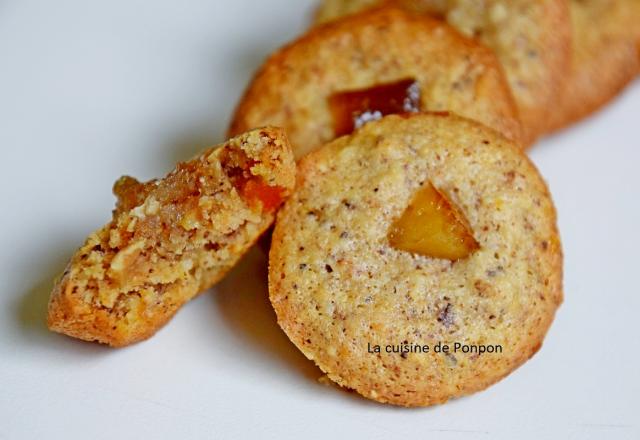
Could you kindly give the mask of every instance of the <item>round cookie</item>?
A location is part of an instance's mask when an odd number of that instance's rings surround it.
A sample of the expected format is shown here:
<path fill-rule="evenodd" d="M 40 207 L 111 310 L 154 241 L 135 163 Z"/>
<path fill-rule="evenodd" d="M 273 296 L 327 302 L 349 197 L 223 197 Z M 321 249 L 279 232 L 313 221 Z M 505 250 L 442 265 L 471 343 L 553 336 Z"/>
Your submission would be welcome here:
<path fill-rule="evenodd" d="M 416 80 L 419 90 L 420 109 L 434 111 L 450 110 L 481 122 L 516 140 L 520 138 L 520 126 L 515 105 L 498 61 L 491 51 L 460 35 L 445 24 L 431 18 L 407 13 L 399 9 L 389 7 L 368 11 L 360 15 L 349 17 L 312 30 L 306 35 L 271 56 L 256 75 L 237 108 L 229 131 L 231 135 L 242 132 L 248 127 L 267 125 L 277 125 L 285 128 L 297 159 L 337 136 L 329 100 L 336 93 L 365 89 L 410 78 Z"/>
<path fill-rule="evenodd" d="M 516 145 L 478 123 L 450 114 L 392 115 L 364 126 L 352 135 L 337 139 L 300 160 L 295 192 L 278 213 L 269 260 L 269 293 L 280 325 L 295 345 L 334 381 L 376 401 L 407 406 L 427 406 L 484 389 L 510 373 L 537 352 L 562 300 L 562 252 L 556 225 L 555 209 L 545 184 L 532 163 Z M 392 224 L 404 213 L 416 193 L 430 183 L 455 204 L 467 223 L 478 246 L 470 255 L 457 261 L 414 254 L 392 247 L 387 237 Z M 437 343 L 448 343 L 452 350 L 455 342 L 469 346 L 501 346 L 501 353 L 434 353 Z M 429 353 L 385 353 L 386 346 L 400 344 L 430 345 Z"/>
<path fill-rule="evenodd" d="M 640 0 L 572 0 L 570 4 L 573 27 L 573 53 L 572 66 L 559 101 L 552 112 L 549 130 L 554 131 L 562 128 L 587 116 L 607 103 L 615 96 L 640 73 Z"/>
<path fill-rule="evenodd" d="M 504 68 L 519 110 L 524 132 L 523 143 L 529 145 L 546 130 L 549 119 L 549 110 L 565 82 L 566 73 L 570 65 L 570 42 L 571 38 L 569 10 L 566 0 L 394 0 L 324 0 L 317 14 L 317 22 L 325 22 L 382 3 L 394 3 L 414 12 L 421 12 L 445 18 L 448 23 L 467 36 L 475 37 L 495 51 Z"/>

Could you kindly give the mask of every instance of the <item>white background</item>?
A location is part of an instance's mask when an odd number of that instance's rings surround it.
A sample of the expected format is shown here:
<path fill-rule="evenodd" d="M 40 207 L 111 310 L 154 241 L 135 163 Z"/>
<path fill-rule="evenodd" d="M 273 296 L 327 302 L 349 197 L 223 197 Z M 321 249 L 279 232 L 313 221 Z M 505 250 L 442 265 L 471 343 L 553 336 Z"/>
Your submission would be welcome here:
<path fill-rule="evenodd" d="M 44 324 L 47 299 L 54 277 L 87 234 L 108 220 L 114 201 L 110 186 L 123 172 L 146 179 L 166 173 L 174 163 L 223 138 L 231 112 L 251 74 L 268 53 L 304 30 L 312 10 L 312 0 L 228 1 L 0 1 L 0 197 L 0 439 L 279 438 L 393 438 L 410 437 L 456 439 L 511 438 L 639 438 L 640 392 L 639 344 L 640 154 L 640 84 L 636 84 L 602 113 L 572 129 L 539 144 L 530 153 L 548 181 L 558 207 L 565 254 L 565 301 L 540 353 L 512 375 L 484 392 L 429 409 L 403 409 L 377 404 L 315 381 L 321 373 L 294 348 L 277 326 L 264 289 L 265 258 L 255 251 L 218 287 L 188 304 L 169 325 L 148 341 L 125 349 L 115 350 L 49 333 Z"/>

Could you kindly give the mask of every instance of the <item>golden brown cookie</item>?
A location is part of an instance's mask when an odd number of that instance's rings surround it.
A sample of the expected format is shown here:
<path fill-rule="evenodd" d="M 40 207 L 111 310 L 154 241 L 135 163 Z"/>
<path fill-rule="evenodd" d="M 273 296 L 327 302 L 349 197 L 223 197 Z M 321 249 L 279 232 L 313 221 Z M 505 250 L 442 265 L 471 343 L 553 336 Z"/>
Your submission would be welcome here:
<path fill-rule="evenodd" d="M 295 192 L 278 213 L 269 260 L 269 292 L 280 325 L 294 344 L 335 382 L 380 402 L 409 406 L 427 406 L 478 391 L 500 380 L 537 352 L 562 300 L 562 255 L 554 207 L 545 183 L 532 163 L 515 144 L 474 121 L 448 114 L 420 114 L 401 116 L 392 115 L 366 125 L 350 136 L 339 138 L 300 160 Z M 435 352 L 443 344 L 449 345 L 449 353 Z M 418 246 L 410 251 L 405 250 L 409 240 Z M 419 227 L 407 229 L 412 222 Z"/>
<path fill-rule="evenodd" d="M 221 279 L 274 220 L 274 212 L 291 191 L 295 180 L 295 166 L 291 149 L 282 129 L 262 128 L 239 136 L 216 148 L 209 149 L 194 159 L 181 164 L 163 179 L 142 183 L 130 177 L 122 177 L 113 187 L 118 199 L 112 221 L 90 236 L 73 257 L 52 292 L 49 305 L 48 324 L 51 330 L 84 340 L 96 341 L 113 346 L 123 346 L 148 338 L 173 316 L 180 306 Z"/>
<path fill-rule="evenodd" d="M 567 0 L 378 0 L 324 0 L 317 14 L 317 22 L 325 22 L 382 3 L 398 4 L 411 11 L 426 13 L 445 18 L 448 23 L 465 35 L 477 38 L 495 51 L 504 68 L 518 106 L 524 132 L 523 143 L 528 146 L 539 136 L 545 132 L 553 105 L 563 85 L 570 63 L 570 21 Z"/>
<path fill-rule="evenodd" d="M 499 63 L 491 51 L 460 35 L 445 24 L 425 16 L 410 14 L 395 8 L 381 8 L 356 16 L 351 16 L 312 30 L 306 35 L 280 50 L 269 58 L 254 78 L 236 110 L 230 129 L 231 136 L 254 126 L 269 124 L 283 126 L 289 136 L 297 159 L 342 133 L 342 116 L 336 119 L 332 99 L 353 95 L 371 88 L 396 88 L 406 82 L 416 82 L 415 87 L 407 92 L 407 101 L 399 98 L 397 104 L 407 104 L 407 110 L 450 110 L 480 121 L 514 139 L 519 139 L 520 129 L 517 113 Z M 376 117 L 375 106 L 367 115 L 372 119 Z"/>
<path fill-rule="evenodd" d="M 554 131 L 584 118 L 604 105 L 614 97 L 640 73 L 640 0 L 574 0 L 570 2 L 573 27 L 573 36 L 572 67 L 567 76 L 565 87 L 551 113 L 550 131 Z"/>

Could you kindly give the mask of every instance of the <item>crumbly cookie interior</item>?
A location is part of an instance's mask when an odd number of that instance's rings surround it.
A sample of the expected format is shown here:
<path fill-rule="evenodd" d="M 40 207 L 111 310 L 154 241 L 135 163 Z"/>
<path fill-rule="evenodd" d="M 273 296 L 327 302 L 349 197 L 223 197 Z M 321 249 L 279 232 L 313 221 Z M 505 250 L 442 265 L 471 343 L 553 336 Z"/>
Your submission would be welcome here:
<path fill-rule="evenodd" d="M 292 158 L 282 154 L 282 140 L 267 131 L 257 130 L 233 139 L 220 148 L 210 149 L 192 160 L 182 163 L 163 179 L 142 183 L 131 177 L 121 177 L 113 187 L 118 200 L 111 222 L 90 236 L 71 261 L 52 299 L 50 324 L 54 330 L 117 345 L 119 340 L 144 334 L 159 320 L 167 319 L 185 302 L 220 279 L 271 222 L 275 210 L 292 186 L 294 176 L 278 173 L 278 168 L 285 166 L 293 167 Z M 69 307 L 55 307 L 64 301 Z"/>

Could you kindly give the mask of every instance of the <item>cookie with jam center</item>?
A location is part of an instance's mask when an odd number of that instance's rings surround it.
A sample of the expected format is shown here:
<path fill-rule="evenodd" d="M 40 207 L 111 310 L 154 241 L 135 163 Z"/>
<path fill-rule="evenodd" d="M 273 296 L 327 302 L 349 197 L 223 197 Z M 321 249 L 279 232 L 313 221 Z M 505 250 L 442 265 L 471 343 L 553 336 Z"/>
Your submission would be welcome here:
<path fill-rule="evenodd" d="M 323 23 L 382 4 L 394 4 L 414 13 L 423 13 L 442 18 L 464 35 L 474 38 L 494 50 L 504 69 L 518 107 L 523 129 L 523 143 L 527 146 L 546 131 L 551 113 L 555 108 L 557 97 L 566 82 L 571 60 L 571 24 L 567 0 L 347 0 L 323 0 L 316 16 L 317 23 Z"/>
<path fill-rule="evenodd" d="M 484 389 L 512 372 L 537 352 L 562 300 L 562 250 L 556 224 L 556 213 L 546 183 L 518 145 L 479 123 L 449 113 L 386 116 L 328 144 L 299 161 L 296 190 L 278 213 L 269 259 L 269 293 L 279 324 L 294 344 L 335 382 L 379 402 L 408 406 L 429 406 Z M 438 351 L 448 344 L 449 352 Z"/>
<path fill-rule="evenodd" d="M 418 111 L 453 111 L 492 127 L 515 141 L 520 140 L 520 125 L 515 105 L 498 60 L 490 50 L 468 38 L 462 36 L 446 24 L 426 16 L 411 14 L 397 8 L 385 7 L 345 18 L 314 29 L 269 57 L 252 81 L 237 108 L 229 132 L 230 136 L 256 126 L 270 124 L 285 127 L 297 159 L 338 136 L 346 134 L 354 128 L 387 114 Z"/>

